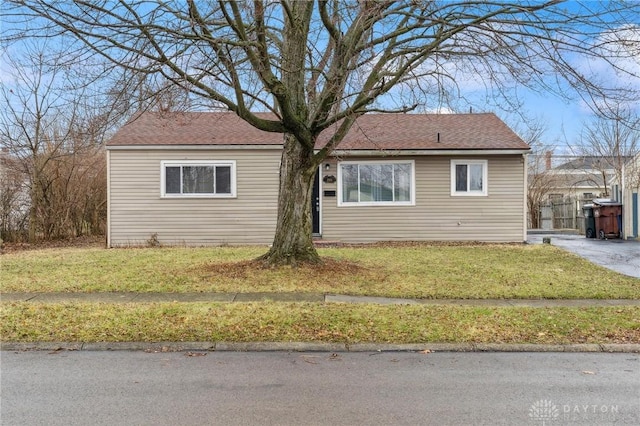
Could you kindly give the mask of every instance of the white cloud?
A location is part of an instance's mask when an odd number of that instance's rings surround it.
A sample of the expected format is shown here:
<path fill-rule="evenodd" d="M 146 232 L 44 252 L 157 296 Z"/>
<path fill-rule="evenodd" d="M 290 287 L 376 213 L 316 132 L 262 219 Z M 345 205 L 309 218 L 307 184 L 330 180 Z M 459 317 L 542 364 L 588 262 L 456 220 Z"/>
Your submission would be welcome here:
<path fill-rule="evenodd" d="M 587 78 L 600 84 L 608 90 L 624 91 L 629 100 L 628 106 L 637 105 L 640 94 L 640 25 L 626 25 L 601 34 L 594 44 L 596 47 L 589 57 L 582 57 L 576 62 L 575 66 L 584 73 Z M 606 104 L 606 99 L 595 99 L 596 106 Z"/>

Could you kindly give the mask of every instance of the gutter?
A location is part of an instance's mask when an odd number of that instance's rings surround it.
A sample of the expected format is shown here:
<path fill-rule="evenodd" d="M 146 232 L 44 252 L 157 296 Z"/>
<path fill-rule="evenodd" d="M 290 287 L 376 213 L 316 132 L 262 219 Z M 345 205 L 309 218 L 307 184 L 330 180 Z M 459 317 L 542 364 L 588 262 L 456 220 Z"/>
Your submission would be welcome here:
<path fill-rule="evenodd" d="M 111 173 L 110 169 L 111 165 L 109 164 L 111 163 L 110 152 L 107 151 L 106 154 L 107 178 L 107 211 L 106 234 L 106 247 L 111 249 Z"/>
<path fill-rule="evenodd" d="M 408 149 L 386 150 L 382 149 L 378 150 L 334 150 L 328 157 L 362 156 L 375 157 L 398 156 L 436 156 L 469 155 L 477 156 L 488 155 L 522 155 L 530 153 L 530 149 L 452 149 Z M 107 151 L 155 150 L 212 150 L 216 151 L 229 150 L 282 150 L 283 145 L 268 145 L 263 145 L 128 145 L 106 146 Z"/>

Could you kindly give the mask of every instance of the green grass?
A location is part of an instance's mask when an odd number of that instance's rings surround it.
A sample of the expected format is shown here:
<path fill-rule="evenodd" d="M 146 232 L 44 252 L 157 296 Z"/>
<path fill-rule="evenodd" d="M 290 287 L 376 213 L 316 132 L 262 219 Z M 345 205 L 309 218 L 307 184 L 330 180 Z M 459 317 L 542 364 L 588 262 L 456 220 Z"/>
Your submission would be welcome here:
<path fill-rule="evenodd" d="M 547 245 L 408 245 L 320 249 L 320 253 L 327 261 L 323 267 L 263 269 L 249 261 L 265 251 L 262 247 L 129 249 L 69 248 L 15 252 L 0 256 L 1 292 L 313 292 L 417 298 L 640 298 L 640 280 L 620 275 L 592 264 L 558 248 Z M 458 342 L 493 343 L 615 343 L 640 342 L 640 307 L 572 308 L 507 308 L 451 306 L 417 306 L 307 303 L 144 303 L 134 304 L 1 302 L 0 307 L 0 328 L 3 341 L 238 341 L 295 341 L 403 343 Z"/>
<path fill-rule="evenodd" d="M 299 268 L 260 269 L 248 266 L 246 262 L 265 252 L 265 247 L 129 249 L 51 249 L 17 252 L 0 256 L 1 292 L 10 292 L 290 292 L 294 291 L 416 298 L 640 298 L 640 279 L 624 276 L 595 265 L 558 248 L 548 245 L 408 245 L 393 247 L 328 248 L 319 250 L 322 256 L 332 260 L 323 268 Z"/>
<path fill-rule="evenodd" d="M 619 343 L 640 342 L 640 307 L 574 308 L 493 308 L 450 306 L 398 306 L 301 303 L 188 303 L 117 304 L 89 303 L 42 304 L 28 302 L 14 302 L 1 304 L 0 317 L 2 340 L 15 342 L 50 341 L 114 342 L 119 341 L 223 341 L 232 342 L 255 341 L 336 342 L 419 343 L 444 342 L 569 344 L 574 343 Z"/>

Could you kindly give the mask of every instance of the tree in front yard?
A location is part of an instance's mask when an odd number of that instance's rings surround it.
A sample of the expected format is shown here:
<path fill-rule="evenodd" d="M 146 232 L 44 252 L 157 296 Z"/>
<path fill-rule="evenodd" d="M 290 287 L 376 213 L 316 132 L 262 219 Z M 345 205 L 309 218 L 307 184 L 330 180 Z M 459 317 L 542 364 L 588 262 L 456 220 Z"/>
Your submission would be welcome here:
<path fill-rule="evenodd" d="M 277 228 L 271 249 L 262 258 L 270 264 L 320 263 L 320 259 L 312 243 L 311 192 L 315 172 L 324 159 L 336 149 L 358 117 L 369 112 L 409 112 L 419 107 L 426 110 L 439 108 L 445 100 L 463 97 L 460 86 L 473 79 L 514 102 L 518 86 L 561 92 L 571 88 L 593 97 L 637 96 L 633 91 L 616 92 L 614 88 L 597 83 L 581 71 L 585 60 L 598 59 L 635 79 L 638 70 L 621 69 L 616 61 L 622 51 L 611 46 L 630 41 L 618 38 L 618 28 L 640 23 L 640 3 L 608 3 L 584 6 L 577 3 L 504 1 L 281 1 L 121 1 L 57 2 L 34 0 L 9 0 L 8 16 L 13 16 L 6 39 L 19 35 L 61 35 L 76 40 L 77 61 L 96 54 L 133 74 L 151 79 L 161 76 L 195 97 L 211 101 L 210 106 L 230 110 L 260 130 L 283 134 Z M 273 118 L 255 115 L 256 111 L 272 111 Z M 602 42 L 601 34 L 609 34 L 608 42 Z"/>

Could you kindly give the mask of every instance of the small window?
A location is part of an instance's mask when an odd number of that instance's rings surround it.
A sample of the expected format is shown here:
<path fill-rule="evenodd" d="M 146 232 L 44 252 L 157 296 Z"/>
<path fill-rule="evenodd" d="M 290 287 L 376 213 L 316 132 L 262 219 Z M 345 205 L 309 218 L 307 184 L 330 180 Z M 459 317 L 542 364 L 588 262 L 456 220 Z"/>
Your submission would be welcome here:
<path fill-rule="evenodd" d="M 235 197 L 235 161 L 206 162 L 196 161 L 163 161 L 161 165 L 162 171 L 162 197 Z"/>
<path fill-rule="evenodd" d="M 451 196 L 485 196 L 488 194 L 487 187 L 487 160 L 451 160 Z"/>
<path fill-rule="evenodd" d="M 414 161 L 385 161 L 375 162 L 343 162 L 338 165 L 338 204 L 342 206 L 349 205 L 414 205 Z"/>

